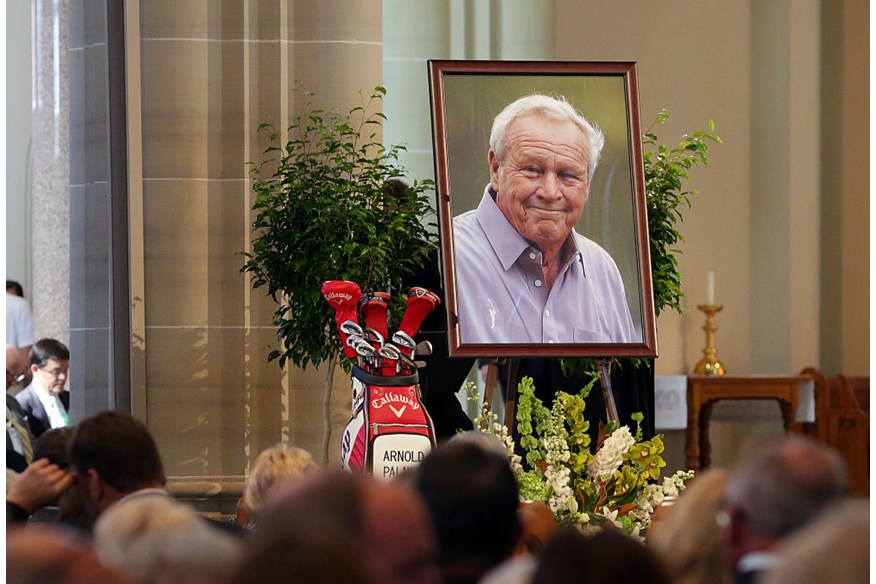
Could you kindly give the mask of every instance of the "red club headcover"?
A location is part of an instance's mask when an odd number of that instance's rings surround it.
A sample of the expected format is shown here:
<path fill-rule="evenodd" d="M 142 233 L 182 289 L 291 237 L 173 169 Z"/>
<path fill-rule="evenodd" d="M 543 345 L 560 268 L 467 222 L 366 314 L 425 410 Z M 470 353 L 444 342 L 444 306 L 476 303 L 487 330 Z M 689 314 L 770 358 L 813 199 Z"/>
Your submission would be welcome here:
<path fill-rule="evenodd" d="M 362 295 L 360 310 L 366 326 L 372 328 L 382 335 L 384 338 L 388 338 L 388 323 L 387 319 L 390 296 L 390 294 L 385 292 L 373 292 Z"/>
<path fill-rule="evenodd" d="M 333 280 L 324 282 L 321 288 L 321 293 L 328 303 L 335 311 L 335 319 L 338 326 L 344 353 L 346 357 L 355 359 L 357 355 L 356 350 L 346 345 L 347 335 L 340 331 L 340 325 L 348 320 L 358 323 L 357 309 L 358 303 L 362 295 L 359 285 L 352 281 Z"/>
<path fill-rule="evenodd" d="M 426 316 L 436 308 L 440 303 L 440 298 L 435 294 L 424 288 L 418 287 L 410 288 L 406 309 L 399 330 L 406 333 L 412 338 L 417 334 L 422 323 Z"/>

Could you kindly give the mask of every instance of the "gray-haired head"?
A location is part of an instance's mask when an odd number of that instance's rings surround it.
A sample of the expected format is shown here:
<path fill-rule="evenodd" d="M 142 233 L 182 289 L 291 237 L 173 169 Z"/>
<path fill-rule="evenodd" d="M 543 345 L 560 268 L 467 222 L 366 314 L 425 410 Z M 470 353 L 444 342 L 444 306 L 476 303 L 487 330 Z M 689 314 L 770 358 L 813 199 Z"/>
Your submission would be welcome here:
<path fill-rule="evenodd" d="M 518 99 L 508 105 L 494 118 L 490 138 L 490 149 L 495 153 L 500 165 L 504 162 L 505 150 L 505 141 L 508 129 L 514 120 L 521 117 L 531 115 L 540 115 L 550 119 L 572 122 L 581 130 L 585 138 L 585 145 L 588 152 L 588 186 L 591 182 L 605 142 L 604 133 L 596 126 L 590 122 L 563 97 L 556 98 L 539 94 L 533 94 Z"/>
<path fill-rule="evenodd" d="M 743 448 L 739 461 L 729 474 L 726 489 L 726 504 L 736 506 L 743 510 L 746 522 L 752 533 L 765 536 L 782 537 L 809 523 L 828 506 L 846 497 L 848 484 L 845 464 L 834 449 L 802 436 L 790 435 L 774 439 L 766 439 L 749 448 Z"/>

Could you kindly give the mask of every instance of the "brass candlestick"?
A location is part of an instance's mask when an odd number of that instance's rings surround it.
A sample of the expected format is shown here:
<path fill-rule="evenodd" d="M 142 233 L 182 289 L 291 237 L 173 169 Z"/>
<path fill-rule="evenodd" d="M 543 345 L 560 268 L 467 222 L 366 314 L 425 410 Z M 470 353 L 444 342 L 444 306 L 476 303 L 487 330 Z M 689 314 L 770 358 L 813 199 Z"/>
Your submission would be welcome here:
<path fill-rule="evenodd" d="M 717 328 L 715 314 L 723 309 L 723 305 L 707 304 L 703 305 L 698 305 L 698 309 L 706 314 L 706 323 L 703 329 L 706 333 L 706 346 L 703 352 L 705 357 L 696 364 L 694 371 L 695 374 L 706 375 L 715 375 L 720 376 L 725 374 L 724 367 L 717 358 L 717 350 L 715 346 L 715 335 Z"/>

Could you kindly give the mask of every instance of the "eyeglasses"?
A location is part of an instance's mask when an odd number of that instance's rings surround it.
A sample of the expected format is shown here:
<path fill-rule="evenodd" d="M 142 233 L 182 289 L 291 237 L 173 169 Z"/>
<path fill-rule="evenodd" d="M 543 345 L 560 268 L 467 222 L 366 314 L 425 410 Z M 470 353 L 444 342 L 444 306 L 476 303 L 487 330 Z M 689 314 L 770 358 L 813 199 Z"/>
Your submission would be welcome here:
<path fill-rule="evenodd" d="M 69 369 L 62 369 L 58 368 L 51 370 L 46 369 L 40 366 L 40 369 L 51 375 L 54 378 L 58 378 L 62 376 L 69 376 Z"/>

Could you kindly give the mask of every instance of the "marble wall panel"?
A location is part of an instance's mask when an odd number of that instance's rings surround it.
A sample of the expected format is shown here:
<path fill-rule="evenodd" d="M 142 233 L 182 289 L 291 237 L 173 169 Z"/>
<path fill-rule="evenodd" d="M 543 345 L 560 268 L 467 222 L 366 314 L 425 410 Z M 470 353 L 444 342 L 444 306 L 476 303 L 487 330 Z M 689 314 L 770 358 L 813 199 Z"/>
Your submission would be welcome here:
<path fill-rule="evenodd" d="M 207 63 L 211 85 L 208 97 L 207 128 L 207 171 L 210 177 L 223 178 L 240 178 L 246 175 L 247 154 L 245 153 L 246 135 L 252 129 L 246 124 L 245 59 L 246 43 L 239 41 L 210 42 L 208 49 Z"/>
<path fill-rule="evenodd" d="M 315 92 L 315 102 L 326 108 L 341 108 L 347 110 L 353 105 L 361 102 L 356 92 L 361 91 L 366 100 L 371 95 L 372 89 L 382 81 L 379 77 L 375 78 L 373 70 L 362 67 L 362 60 L 380 60 L 382 54 L 380 44 L 348 43 L 296 43 L 290 53 L 288 65 L 290 79 L 299 80 L 303 89 Z M 292 112 L 298 113 L 302 102 L 292 98 Z"/>
<path fill-rule="evenodd" d="M 208 310 L 206 299 L 208 292 L 207 276 L 208 272 L 208 182 L 201 180 L 159 180 L 145 179 L 143 183 L 145 306 L 147 326 L 201 326 L 207 324 Z"/>
<path fill-rule="evenodd" d="M 208 64 L 211 43 L 200 40 L 143 40 L 141 56 L 142 82 L 142 128 L 143 178 L 169 177 L 180 178 L 198 178 L 207 176 L 208 164 L 208 151 L 206 147 L 208 138 L 209 90 L 211 82 Z"/>
<path fill-rule="evenodd" d="M 70 260 L 75 269 L 71 269 L 70 280 L 71 301 L 70 328 L 106 328 L 110 327 L 111 245 L 110 223 L 108 211 L 110 205 L 107 181 L 70 186 L 70 221 L 71 229 Z"/>
<path fill-rule="evenodd" d="M 240 272 L 244 259 L 239 253 L 244 249 L 247 236 L 244 219 L 247 212 L 247 180 L 231 180 L 209 181 L 206 204 L 207 238 L 207 288 L 206 292 L 207 318 L 210 323 L 220 323 L 224 326 L 244 326 L 245 291 L 248 284 L 248 278 Z"/>
<path fill-rule="evenodd" d="M 147 379 L 149 383 L 146 420 L 159 446 L 169 476 L 187 476 L 240 475 L 243 471 L 243 454 L 241 446 L 244 426 L 244 377 L 243 330 L 236 328 L 208 327 L 147 327 Z"/>
<path fill-rule="evenodd" d="M 108 120 L 109 98 L 105 84 L 108 73 L 107 48 L 106 42 L 84 46 L 84 64 L 83 75 L 85 82 L 86 106 L 84 110 L 84 123 L 82 139 L 86 154 L 84 168 L 84 182 L 109 181 L 109 171 L 110 149 Z"/>
<path fill-rule="evenodd" d="M 313 0 L 309 1 L 290 3 L 288 13 L 289 17 L 288 24 L 290 35 L 297 42 L 306 43 L 310 41 L 333 41 L 354 44 L 358 42 L 368 42 L 380 44 L 382 40 L 382 17 L 381 2 L 373 0 L 346 2 L 329 2 Z"/>
<path fill-rule="evenodd" d="M 69 388 L 71 421 L 76 424 L 84 418 L 103 410 L 113 408 L 114 404 L 109 380 L 114 358 L 111 349 L 111 331 L 107 328 L 75 328 L 70 330 L 70 347 L 71 355 Z"/>
<path fill-rule="evenodd" d="M 289 0 L 259 0 L 255 2 L 245 2 L 241 0 L 150 0 L 140 3 L 141 29 L 144 37 L 238 39 L 243 37 L 247 16 L 250 24 L 259 34 L 261 38 L 277 38 L 280 7 Z M 248 6 L 249 14 L 244 14 Z"/>

